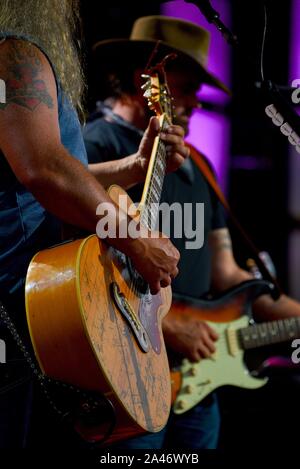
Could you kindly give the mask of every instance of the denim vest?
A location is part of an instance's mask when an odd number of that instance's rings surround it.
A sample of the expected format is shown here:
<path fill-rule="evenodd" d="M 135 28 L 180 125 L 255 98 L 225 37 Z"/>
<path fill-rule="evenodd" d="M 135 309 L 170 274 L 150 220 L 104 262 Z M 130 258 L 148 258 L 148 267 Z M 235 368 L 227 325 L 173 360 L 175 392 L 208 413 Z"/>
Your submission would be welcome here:
<path fill-rule="evenodd" d="M 11 293 L 24 284 L 27 268 L 32 257 L 37 251 L 60 241 L 61 222 L 44 209 L 29 191 L 18 181 L 2 153 L 0 151 L 0 293 Z M 87 158 L 80 125 L 77 114 L 67 97 L 64 95 L 56 78 L 59 119 L 61 142 L 73 157 L 87 165 Z M 21 36 L 7 32 L 0 32 L 0 38 L 11 37 L 28 40 L 40 48 L 47 58 L 45 53 L 35 41 L 28 37 Z"/>

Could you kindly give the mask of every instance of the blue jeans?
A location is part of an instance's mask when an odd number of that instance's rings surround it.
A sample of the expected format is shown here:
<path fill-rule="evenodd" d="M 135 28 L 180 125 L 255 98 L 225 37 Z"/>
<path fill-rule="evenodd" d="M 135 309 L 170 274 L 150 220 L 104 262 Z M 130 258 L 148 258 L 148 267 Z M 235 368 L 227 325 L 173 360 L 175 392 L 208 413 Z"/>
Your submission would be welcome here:
<path fill-rule="evenodd" d="M 201 403 L 190 410 L 180 415 L 172 413 L 165 428 L 161 431 L 157 433 L 153 433 L 131 439 L 116 445 L 116 449 L 160 449 L 164 448 L 175 449 L 215 449 L 217 446 L 220 427 L 220 413 L 216 395 L 212 394 L 205 399 Z"/>

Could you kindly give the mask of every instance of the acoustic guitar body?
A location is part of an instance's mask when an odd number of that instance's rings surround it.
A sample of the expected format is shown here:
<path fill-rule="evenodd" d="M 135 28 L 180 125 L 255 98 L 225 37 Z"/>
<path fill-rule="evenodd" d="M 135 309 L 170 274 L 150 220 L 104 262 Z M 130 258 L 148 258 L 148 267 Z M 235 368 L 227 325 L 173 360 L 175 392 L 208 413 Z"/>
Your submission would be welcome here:
<path fill-rule="evenodd" d="M 35 354 L 42 370 L 49 377 L 75 385 L 82 389 L 98 391 L 108 399 L 115 409 L 116 423 L 114 430 L 105 443 L 110 443 L 145 432 L 157 432 L 163 428 L 168 419 L 171 402 L 170 372 L 160 322 L 171 306 L 171 288 L 164 288 L 156 295 L 151 295 L 131 265 L 126 256 L 98 239 L 95 234 L 86 238 L 59 245 L 37 253 L 29 265 L 26 283 L 26 306 L 28 323 Z M 80 431 L 88 441 L 97 441 L 103 436 L 99 427 Z M 113 185 L 108 194 L 117 204 L 121 193 L 132 204 L 126 193 L 119 187 Z"/>

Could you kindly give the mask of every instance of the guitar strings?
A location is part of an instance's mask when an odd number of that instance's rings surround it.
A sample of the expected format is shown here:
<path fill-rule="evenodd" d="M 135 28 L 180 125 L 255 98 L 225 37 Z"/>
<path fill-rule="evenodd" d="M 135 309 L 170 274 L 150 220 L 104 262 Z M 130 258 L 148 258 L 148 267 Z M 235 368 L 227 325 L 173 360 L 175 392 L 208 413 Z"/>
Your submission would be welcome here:
<path fill-rule="evenodd" d="M 151 189 L 153 192 L 153 185 L 154 175 L 157 170 L 159 163 L 158 157 L 161 157 L 161 162 L 163 166 L 164 172 L 166 167 L 166 150 L 164 142 L 159 139 L 158 146 L 158 150 L 156 156 L 155 154 L 155 159 L 153 167 L 153 172 L 150 181 L 149 185 L 149 189 L 146 198 L 146 204 L 151 203 Z M 130 301 L 131 300 L 135 299 L 139 291 L 138 283 L 138 279 L 133 277 L 130 282 L 130 288 L 128 297 Z M 150 227 L 148 222 L 146 228 L 150 229 L 152 224 L 151 209 L 146 208 L 151 217 L 150 222 Z M 163 181 L 164 179 L 164 173 L 163 178 L 161 182 L 160 192 L 159 197 L 161 194 Z M 143 207 L 141 217 L 141 222 L 145 211 L 145 210 Z M 164 122 L 162 127 L 164 127 L 165 122 Z M 147 219 L 149 215 L 146 215 Z M 159 203 L 159 200 L 156 202 Z"/>

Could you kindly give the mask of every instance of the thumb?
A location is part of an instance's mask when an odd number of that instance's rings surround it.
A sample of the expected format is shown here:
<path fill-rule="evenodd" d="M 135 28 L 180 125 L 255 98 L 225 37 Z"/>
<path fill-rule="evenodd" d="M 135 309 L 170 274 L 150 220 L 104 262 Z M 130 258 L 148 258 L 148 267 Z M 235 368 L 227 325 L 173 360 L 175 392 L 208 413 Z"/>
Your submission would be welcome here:
<path fill-rule="evenodd" d="M 148 139 L 149 138 L 154 139 L 157 135 L 160 129 L 160 125 L 159 120 L 157 117 L 153 116 L 150 119 L 149 124 L 146 131 Z"/>
<path fill-rule="evenodd" d="M 139 149 L 140 154 L 145 158 L 149 160 L 151 153 L 155 137 L 158 135 L 160 129 L 160 125 L 159 120 L 157 117 L 151 117 L 150 121 L 141 141 Z"/>

